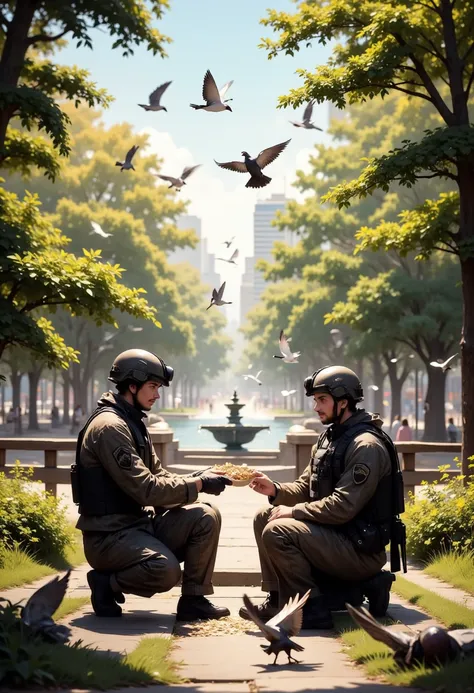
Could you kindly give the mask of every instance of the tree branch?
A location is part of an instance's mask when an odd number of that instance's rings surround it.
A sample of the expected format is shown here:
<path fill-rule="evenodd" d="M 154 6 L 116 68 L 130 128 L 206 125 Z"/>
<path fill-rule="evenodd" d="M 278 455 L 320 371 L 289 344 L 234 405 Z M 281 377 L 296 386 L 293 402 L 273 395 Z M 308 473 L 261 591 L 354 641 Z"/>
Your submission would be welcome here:
<path fill-rule="evenodd" d="M 45 34 L 45 33 L 36 34 L 32 36 L 28 39 L 28 45 L 32 45 L 39 42 L 53 42 L 58 40 L 73 29 L 70 27 L 66 27 L 66 29 L 58 34 L 54 35 Z"/>

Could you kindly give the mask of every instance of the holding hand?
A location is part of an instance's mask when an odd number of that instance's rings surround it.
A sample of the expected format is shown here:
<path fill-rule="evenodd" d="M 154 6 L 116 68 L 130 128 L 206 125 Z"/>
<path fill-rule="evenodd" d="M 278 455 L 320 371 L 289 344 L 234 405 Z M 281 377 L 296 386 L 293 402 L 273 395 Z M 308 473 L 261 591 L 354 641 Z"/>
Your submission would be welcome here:
<path fill-rule="evenodd" d="M 274 507 L 270 514 L 269 521 L 286 518 L 293 518 L 292 511 L 292 507 L 282 505 L 280 506 Z"/>
<path fill-rule="evenodd" d="M 232 480 L 227 477 L 208 473 L 200 476 L 201 485 L 201 489 L 197 488 L 202 492 L 207 493 L 213 495 L 220 495 L 225 489 L 226 485 L 232 485 Z"/>
<path fill-rule="evenodd" d="M 248 486 L 255 491 L 264 495 L 271 496 L 276 496 L 277 491 L 274 483 L 268 476 L 261 472 L 257 470 L 254 477 Z"/>

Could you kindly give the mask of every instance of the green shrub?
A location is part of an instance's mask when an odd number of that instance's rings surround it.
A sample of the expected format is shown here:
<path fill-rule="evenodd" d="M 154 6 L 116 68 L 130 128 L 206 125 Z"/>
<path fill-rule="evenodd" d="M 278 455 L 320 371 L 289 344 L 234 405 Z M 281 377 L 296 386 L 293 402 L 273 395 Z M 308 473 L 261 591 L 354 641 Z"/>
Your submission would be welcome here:
<path fill-rule="evenodd" d="M 47 560 L 52 557 L 64 557 L 65 550 L 70 544 L 72 540 L 71 529 L 66 519 L 66 510 L 60 507 L 58 499 L 42 490 L 31 490 L 27 487 L 31 484 L 33 468 L 24 469 L 17 465 L 13 476 L 8 478 L 4 473 L 0 473 L 0 545 L 12 549 L 19 546 L 30 554 L 42 560 Z"/>
<path fill-rule="evenodd" d="M 450 477 L 446 472 L 450 465 L 440 467 L 440 479 L 432 483 L 423 482 L 423 496 L 415 499 L 412 494 L 404 516 L 407 527 L 407 548 L 409 553 L 416 558 L 427 561 L 439 553 L 448 551 L 461 552 L 474 550 L 474 480 L 472 476 L 467 482 L 462 474 Z M 437 488 L 441 482 L 442 486 Z"/>

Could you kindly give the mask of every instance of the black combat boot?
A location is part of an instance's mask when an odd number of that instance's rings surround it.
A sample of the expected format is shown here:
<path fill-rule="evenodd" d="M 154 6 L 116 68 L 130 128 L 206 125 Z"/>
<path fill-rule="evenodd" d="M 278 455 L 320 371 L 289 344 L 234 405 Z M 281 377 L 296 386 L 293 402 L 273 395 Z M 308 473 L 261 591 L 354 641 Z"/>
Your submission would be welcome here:
<path fill-rule="evenodd" d="M 225 607 L 220 607 L 211 603 L 204 595 L 182 595 L 178 602 L 176 619 L 179 621 L 187 621 L 219 619 L 230 615 L 229 609 Z"/>
<path fill-rule="evenodd" d="M 115 597 L 122 600 L 122 604 L 125 600 L 122 593 L 114 593 L 110 585 L 109 575 L 95 570 L 92 570 L 87 573 L 87 579 L 91 592 L 91 601 L 93 609 L 96 615 L 100 617 L 120 617 L 122 613 L 122 608 L 118 605 Z"/>
<path fill-rule="evenodd" d="M 369 602 L 369 612 L 376 618 L 385 617 L 389 605 L 391 585 L 396 579 L 394 574 L 388 571 L 382 570 L 371 578 L 360 583 L 362 588 L 363 593 Z"/>
<path fill-rule="evenodd" d="M 332 629 L 334 626 L 330 611 L 327 605 L 327 601 L 324 595 L 317 595 L 319 596 L 309 598 L 303 608 L 303 616 L 302 629 Z"/>
<path fill-rule="evenodd" d="M 324 590 L 323 595 L 325 599 L 327 607 L 330 611 L 342 611 L 346 610 L 345 604 L 348 603 L 355 607 L 361 606 L 364 600 L 364 598 L 360 583 L 355 583 L 341 582 L 341 584 L 336 584 L 333 588 Z"/>
<path fill-rule="evenodd" d="M 270 591 L 264 601 L 255 607 L 256 610 L 261 620 L 265 623 L 278 613 L 279 609 L 279 596 L 277 591 Z M 239 611 L 239 616 L 244 619 L 248 620 L 252 620 L 245 606 L 242 606 Z"/>

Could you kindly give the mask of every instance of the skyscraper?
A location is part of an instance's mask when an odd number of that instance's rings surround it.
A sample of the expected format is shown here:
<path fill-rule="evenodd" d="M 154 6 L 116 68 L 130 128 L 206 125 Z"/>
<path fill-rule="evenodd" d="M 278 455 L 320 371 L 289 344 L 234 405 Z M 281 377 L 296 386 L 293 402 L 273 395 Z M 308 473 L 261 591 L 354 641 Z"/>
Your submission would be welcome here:
<path fill-rule="evenodd" d="M 193 215 L 183 215 L 178 218 L 176 226 L 180 229 L 188 229 L 192 228 L 195 232 L 199 240 L 195 248 L 188 247 L 182 248 L 178 248 L 168 254 L 168 259 L 171 264 L 175 264 L 187 262 L 200 271 L 202 283 L 207 284 L 212 288 L 219 288 L 220 276 L 214 269 L 214 265 L 215 255 L 208 252 L 208 243 L 207 239 L 202 237 L 202 227 L 200 218 Z"/>

